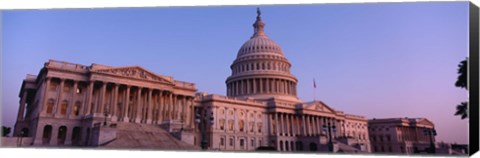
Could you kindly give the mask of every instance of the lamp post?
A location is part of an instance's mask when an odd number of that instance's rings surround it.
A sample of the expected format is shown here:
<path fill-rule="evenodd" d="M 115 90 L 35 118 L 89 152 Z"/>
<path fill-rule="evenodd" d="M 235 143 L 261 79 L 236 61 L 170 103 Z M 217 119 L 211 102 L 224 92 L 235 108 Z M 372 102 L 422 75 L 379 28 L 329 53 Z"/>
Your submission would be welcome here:
<path fill-rule="evenodd" d="M 433 141 L 433 137 L 437 135 L 436 130 L 433 128 L 426 128 L 423 130 L 424 134 L 424 135 L 429 136 L 430 143 L 429 152 L 430 153 L 434 154 L 436 153 L 436 149 Z"/>
<path fill-rule="evenodd" d="M 206 126 L 208 120 L 211 126 L 212 125 L 214 124 L 214 120 L 213 113 L 212 111 L 210 116 L 209 118 L 206 114 L 206 112 L 203 117 L 201 116 L 200 111 L 196 111 L 198 112 L 195 115 L 195 123 L 199 124 L 201 129 L 201 146 L 202 150 L 207 150 L 208 148 L 208 142 L 206 136 Z"/>
<path fill-rule="evenodd" d="M 322 128 L 324 132 L 327 132 L 328 130 L 328 135 L 329 139 L 328 146 L 330 152 L 333 152 L 333 148 L 332 135 L 331 133 L 333 132 L 331 131 L 336 132 L 336 128 L 335 125 L 331 125 L 331 123 L 326 124 L 328 125 L 323 125 L 323 128 Z"/>

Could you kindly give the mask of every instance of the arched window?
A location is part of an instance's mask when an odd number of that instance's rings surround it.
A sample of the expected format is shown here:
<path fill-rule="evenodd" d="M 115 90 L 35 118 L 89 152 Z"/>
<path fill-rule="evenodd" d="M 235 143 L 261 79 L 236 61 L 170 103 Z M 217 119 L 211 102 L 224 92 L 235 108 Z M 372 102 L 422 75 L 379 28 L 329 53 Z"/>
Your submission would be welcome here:
<path fill-rule="evenodd" d="M 285 151 L 289 151 L 289 145 L 288 141 L 285 141 Z"/>
<path fill-rule="evenodd" d="M 280 141 L 279 148 L 280 146 L 280 151 L 283 151 L 283 141 Z"/>
<path fill-rule="evenodd" d="M 68 101 L 64 100 L 63 102 L 62 100 L 62 103 L 60 107 L 61 108 L 60 111 L 61 115 L 66 115 L 68 105 Z"/>
<path fill-rule="evenodd" d="M 54 100 L 53 99 L 49 99 L 47 103 L 47 114 L 51 114 L 53 112 Z"/>
<path fill-rule="evenodd" d="M 295 150 L 294 146 L 294 142 L 292 141 L 290 141 L 291 146 L 289 147 L 291 147 L 291 151 L 294 151 Z"/>
<path fill-rule="evenodd" d="M 67 127 L 65 126 L 61 126 L 60 128 L 59 126 L 57 138 L 58 144 L 63 145 L 65 142 L 66 135 L 67 131 Z"/>
<path fill-rule="evenodd" d="M 52 126 L 50 125 L 46 125 L 44 128 L 43 132 L 42 141 L 43 144 L 49 144 L 50 142 L 52 131 Z"/>
<path fill-rule="evenodd" d="M 72 135 L 71 140 L 73 145 L 79 145 L 80 136 L 81 128 L 79 127 L 75 127 L 74 126 Z"/>

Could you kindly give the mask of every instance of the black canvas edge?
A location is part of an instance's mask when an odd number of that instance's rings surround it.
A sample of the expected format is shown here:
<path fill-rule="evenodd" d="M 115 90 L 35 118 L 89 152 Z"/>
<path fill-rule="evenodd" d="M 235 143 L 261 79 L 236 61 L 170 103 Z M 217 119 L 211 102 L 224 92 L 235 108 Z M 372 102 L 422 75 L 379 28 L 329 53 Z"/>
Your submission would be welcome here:
<path fill-rule="evenodd" d="M 479 112 L 480 114 L 479 105 L 479 52 L 479 8 L 474 4 L 470 1 L 469 10 L 469 52 L 468 71 L 469 102 L 469 155 L 471 156 L 479 150 L 479 134 Z"/>

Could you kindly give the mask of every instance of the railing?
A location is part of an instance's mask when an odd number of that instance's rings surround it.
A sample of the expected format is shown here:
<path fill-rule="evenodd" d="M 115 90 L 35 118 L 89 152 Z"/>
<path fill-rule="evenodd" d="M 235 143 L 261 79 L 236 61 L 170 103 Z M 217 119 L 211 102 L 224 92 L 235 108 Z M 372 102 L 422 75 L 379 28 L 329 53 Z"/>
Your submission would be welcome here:
<path fill-rule="evenodd" d="M 77 64 L 70 63 L 61 61 L 49 60 L 48 63 L 45 64 L 45 66 L 50 67 L 64 69 L 76 71 L 86 71 L 88 68 L 88 66 Z"/>

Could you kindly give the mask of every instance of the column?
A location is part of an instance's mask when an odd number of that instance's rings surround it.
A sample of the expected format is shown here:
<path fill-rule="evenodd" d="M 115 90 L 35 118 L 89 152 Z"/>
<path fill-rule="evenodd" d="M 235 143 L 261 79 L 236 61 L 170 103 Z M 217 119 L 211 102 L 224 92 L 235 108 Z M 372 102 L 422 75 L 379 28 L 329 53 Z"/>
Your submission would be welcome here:
<path fill-rule="evenodd" d="M 119 86 L 121 85 L 116 84 L 112 85 L 115 87 L 113 92 L 113 96 L 112 111 L 112 121 L 117 121 L 117 118 L 121 115 L 118 115 L 118 104 L 117 106 L 118 102 L 118 94 Z"/>
<path fill-rule="evenodd" d="M 274 113 L 275 119 L 275 126 L 276 124 L 275 129 L 275 134 L 278 135 L 280 134 L 280 129 L 279 131 L 280 127 L 280 121 L 278 119 L 278 113 Z"/>
<path fill-rule="evenodd" d="M 125 99 L 123 107 L 123 120 L 124 122 L 128 122 L 129 121 L 128 112 L 129 105 L 130 99 L 129 101 L 130 95 L 130 86 L 128 85 L 126 85 Z"/>
<path fill-rule="evenodd" d="M 169 96 L 169 107 L 168 112 L 169 120 L 173 120 L 173 105 L 174 107 L 173 100 L 173 93 L 170 93 Z"/>
<path fill-rule="evenodd" d="M 147 114 L 147 118 L 146 122 L 147 124 L 151 124 L 152 122 L 153 108 L 153 104 L 152 95 L 153 91 L 154 90 L 150 89 L 148 91 L 148 103 Z"/>
<path fill-rule="evenodd" d="M 237 96 L 235 95 L 239 95 L 239 88 L 238 81 L 234 81 L 235 91 L 234 93 L 236 93 L 233 95 Z"/>
<path fill-rule="evenodd" d="M 281 129 L 280 134 L 283 135 L 285 134 L 285 128 L 284 123 L 285 125 L 284 120 L 283 113 L 279 113 L 280 117 L 280 121 Z"/>
<path fill-rule="evenodd" d="M 46 113 L 46 109 L 47 97 L 48 90 L 50 86 L 50 80 L 52 79 L 45 77 L 45 83 L 44 92 L 41 105 L 42 109 L 41 108 L 41 113 L 44 114 Z"/>
<path fill-rule="evenodd" d="M 89 81 L 89 84 L 87 88 L 88 90 L 86 91 L 88 91 L 85 98 L 86 98 L 86 101 L 84 102 L 84 106 L 83 106 L 87 111 L 84 112 L 84 114 L 91 114 L 92 110 L 91 103 L 92 95 L 94 87 L 94 81 Z"/>
<path fill-rule="evenodd" d="M 136 109 L 135 107 L 136 111 L 136 116 L 133 117 L 135 117 L 135 121 L 136 123 L 140 123 L 141 119 L 141 98 L 142 88 L 140 87 L 138 87 L 137 92 L 137 98 Z"/>
<path fill-rule="evenodd" d="M 102 86 L 100 94 L 100 101 L 99 106 L 100 110 L 99 108 L 98 113 L 103 114 L 105 109 L 105 96 L 107 83 L 106 82 L 102 82 Z M 107 110 L 106 112 L 108 112 Z"/>
<path fill-rule="evenodd" d="M 253 85 L 251 81 L 251 79 L 247 79 L 247 81 L 248 89 L 247 87 L 248 91 L 247 89 L 248 94 L 252 94 L 253 92 Z"/>
<path fill-rule="evenodd" d="M 164 99 L 165 101 L 164 97 L 163 99 L 164 91 L 160 90 L 158 96 L 158 107 L 157 112 L 158 110 L 157 117 L 157 125 L 159 121 L 160 123 L 163 121 L 164 111 Z"/>
<path fill-rule="evenodd" d="M 54 108 L 53 115 L 55 116 L 59 115 L 56 113 L 59 111 L 61 104 L 63 101 L 63 89 L 65 80 L 60 78 L 60 86 L 57 90 L 58 97 L 57 98 L 56 106 Z"/>
<path fill-rule="evenodd" d="M 259 89 L 259 93 L 263 93 L 264 89 L 263 91 L 263 79 L 261 78 L 259 78 L 259 84 L 260 82 L 259 86 L 260 85 Z"/>
<path fill-rule="evenodd" d="M 265 82 L 266 85 L 266 93 L 270 93 L 270 83 L 268 78 L 265 79 L 266 83 Z"/>
<path fill-rule="evenodd" d="M 26 101 L 27 94 L 27 90 L 25 89 L 23 89 L 22 97 L 20 101 L 19 112 L 18 111 L 17 121 L 23 121 L 24 119 L 24 113 Z"/>
<path fill-rule="evenodd" d="M 257 88 L 255 80 L 257 79 L 254 79 L 256 78 L 252 79 L 253 85 L 253 89 L 252 87 L 253 92 L 251 93 L 256 94 L 257 93 L 256 88 Z"/>
<path fill-rule="evenodd" d="M 301 117 L 302 117 L 302 132 L 303 136 L 306 136 L 307 135 L 306 131 L 306 127 L 305 116 L 303 113 Z"/>
<path fill-rule="evenodd" d="M 194 102 L 194 100 L 193 96 L 189 101 L 189 106 L 191 107 L 190 110 L 190 115 L 189 113 L 190 119 L 190 128 L 194 128 L 195 126 L 195 121 L 194 123 L 195 116 L 194 118 L 195 114 L 195 109 L 194 111 L 195 106 L 193 100 Z M 225 109 L 225 114 L 226 116 L 227 112 Z"/>
<path fill-rule="evenodd" d="M 76 100 L 76 96 L 77 82 L 75 81 L 73 81 L 73 89 L 71 91 L 71 99 L 70 106 L 67 107 L 67 118 L 70 118 L 70 116 L 72 112 L 72 110 L 75 105 Z M 80 110 L 79 108 L 78 110 Z"/>

